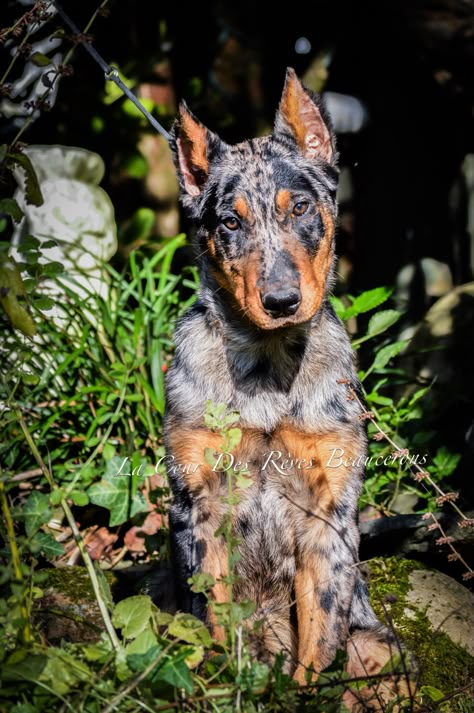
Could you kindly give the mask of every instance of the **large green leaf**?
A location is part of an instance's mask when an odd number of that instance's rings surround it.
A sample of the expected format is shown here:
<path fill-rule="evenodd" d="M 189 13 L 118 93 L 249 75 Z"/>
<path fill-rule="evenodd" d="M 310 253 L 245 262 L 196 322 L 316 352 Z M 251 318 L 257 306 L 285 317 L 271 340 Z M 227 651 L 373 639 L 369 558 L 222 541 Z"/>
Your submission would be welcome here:
<path fill-rule="evenodd" d="M 115 607 L 112 618 L 113 625 L 121 629 L 123 637 L 127 639 L 134 639 L 143 631 L 147 628 L 152 612 L 152 603 L 150 598 L 145 595 L 136 595 L 121 601 Z"/>
<path fill-rule="evenodd" d="M 49 496 L 43 493 L 36 491 L 34 491 L 29 497 L 24 505 L 23 512 L 25 519 L 25 527 L 28 536 L 32 536 L 42 525 L 49 521 L 52 515 L 52 512 L 49 506 Z"/>
<path fill-rule="evenodd" d="M 107 463 L 107 472 L 99 483 L 92 485 L 87 491 L 90 501 L 95 504 L 110 510 L 110 516 L 109 525 L 113 526 L 121 524 L 131 517 L 138 513 L 147 512 L 149 507 L 142 493 L 138 491 L 133 494 L 132 487 L 132 478 L 127 475 L 116 475 L 123 463 L 123 458 L 116 457 Z"/>

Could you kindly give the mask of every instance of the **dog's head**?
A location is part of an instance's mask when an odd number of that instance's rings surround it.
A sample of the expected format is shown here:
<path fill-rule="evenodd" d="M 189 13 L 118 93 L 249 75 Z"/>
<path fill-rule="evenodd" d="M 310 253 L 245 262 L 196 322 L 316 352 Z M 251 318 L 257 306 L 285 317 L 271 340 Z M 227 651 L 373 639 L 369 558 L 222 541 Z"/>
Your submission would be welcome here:
<path fill-rule="evenodd" d="M 334 228 L 336 215 L 335 194 L 337 179 L 335 143 L 330 123 L 318 99 L 302 86 L 293 70 L 289 68 L 272 135 L 229 146 L 200 123 L 182 103 L 172 134 L 172 143 L 184 202 L 197 224 L 198 250 L 219 285 L 245 316 L 262 329 L 273 329 L 310 320 L 317 312 L 325 295 L 333 261 Z"/>

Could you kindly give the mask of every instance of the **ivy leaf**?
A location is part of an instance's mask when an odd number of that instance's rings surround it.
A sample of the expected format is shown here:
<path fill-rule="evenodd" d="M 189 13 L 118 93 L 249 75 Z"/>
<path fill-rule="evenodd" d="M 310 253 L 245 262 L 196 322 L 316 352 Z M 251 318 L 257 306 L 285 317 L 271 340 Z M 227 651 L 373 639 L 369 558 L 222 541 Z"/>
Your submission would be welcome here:
<path fill-rule="evenodd" d="M 30 551 L 34 553 L 38 552 L 42 552 L 47 559 L 51 560 L 64 554 L 65 551 L 63 545 L 55 540 L 51 534 L 43 532 L 37 532 L 32 539 L 29 544 Z"/>
<path fill-rule="evenodd" d="M 147 628 L 152 612 L 152 603 L 150 597 L 143 595 L 136 595 L 121 601 L 115 607 L 112 617 L 112 622 L 116 627 L 121 628 L 123 637 L 127 639 L 134 639 L 143 631 Z"/>
<path fill-rule="evenodd" d="M 163 680 L 173 686 L 184 689 L 188 693 L 192 693 L 193 689 L 193 681 L 189 669 L 184 661 L 177 661 L 174 659 L 168 659 L 168 661 L 158 670 L 154 676 L 154 680 Z"/>
<path fill-rule="evenodd" d="M 25 173 L 25 194 L 26 202 L 36 206 L 40 206 L 44 203 L 44 199 L 41 190 L 35 170 L 29 157 L 23 153 L 16 152 L 9 154 L 10 162 L 21 166 Z"/>
<path fill-rule="evenodd" d="M 21 221 L 24 216 L 24 214 L 16 200 L 12 198 L 5 198 L 0 201 L 0 213 L 4 213 L 8 215 L 17 223 Z"/>
<path fill-rule="evenodd" d="M 138 490 L 132 497 L 131 486 L 131 478 L 127 476 L 118 476 L 114 474 L 114 466 L 116 474 L 123 463 L 123 459 L 119 457 L 114 457 L 107 463 L 108 471 L 104 476 L 100 482 L 93 485 L 87 491 L 90 501 L 94 504 L 105 508 L 110 511 L 109 525 L 113 526 L 122 524 L 129 518 L 139 513 L 148 511 L 149 507 L 142 493 Z"/>
<path fill-rule="evenodd" d="M 25 520 L 26 535 L 31 536 L 44 524 L 49 521 L 52 515 L 52 512 L 49 506 L 49 496 L 43 493 L 36 491 L 34 491 L 29 497 L 24 505 L 23 512 Z"/>

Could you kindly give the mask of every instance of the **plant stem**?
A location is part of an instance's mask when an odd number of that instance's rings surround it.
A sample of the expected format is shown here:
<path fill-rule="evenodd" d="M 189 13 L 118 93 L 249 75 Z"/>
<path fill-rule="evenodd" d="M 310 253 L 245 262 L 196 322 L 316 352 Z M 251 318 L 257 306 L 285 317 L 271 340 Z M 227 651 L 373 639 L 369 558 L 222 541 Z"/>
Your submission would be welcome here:
<path fill-rule="evenodd" d="M 15 577 L 20 583 L 24 584 L 24 579 L 21 567 L 21 561 L 15 534 L 14 525 L 9 506 L 4 484 L 0 479 L 0 493 L 1 509 L 5 520 L 8 542 L 10 549 Z M 26 602 L 25 590 L 21 592 L 20 609 L 22 617 L 22 639 L 25 644 L 31 642 L 32 638 L 29 607 Z"/>

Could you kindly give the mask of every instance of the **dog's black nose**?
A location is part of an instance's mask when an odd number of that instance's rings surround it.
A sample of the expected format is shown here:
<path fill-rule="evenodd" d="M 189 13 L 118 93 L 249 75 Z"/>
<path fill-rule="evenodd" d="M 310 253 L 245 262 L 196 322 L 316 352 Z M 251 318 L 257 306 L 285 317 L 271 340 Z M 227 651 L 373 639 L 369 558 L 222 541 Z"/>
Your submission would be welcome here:
<path fill-rule="evenodd" d="M 267 292 L 261 296 L 263 307 L 268 312 L 275 318 L 283 316 L 293 315 L 297 311 L 301 301 L 301 293 L 298 288 L 292 287 L 294 288 L 276 290 Z"/>

